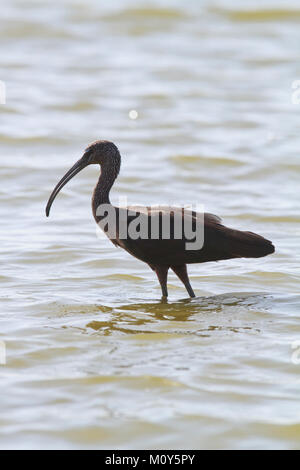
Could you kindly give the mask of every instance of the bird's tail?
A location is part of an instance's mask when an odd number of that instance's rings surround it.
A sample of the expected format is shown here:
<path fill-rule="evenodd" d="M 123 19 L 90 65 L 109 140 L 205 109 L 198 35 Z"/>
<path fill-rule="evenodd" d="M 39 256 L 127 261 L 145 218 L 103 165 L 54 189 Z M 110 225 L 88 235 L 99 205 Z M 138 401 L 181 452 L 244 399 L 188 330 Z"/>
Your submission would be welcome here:
<path fill-rule="evenodd" d="M 275 248 L 272 242 L 259 235 L 252 232 L 241 231 L 230 229 L 226 234 L 226 238 L 227 250 L 231 252 L 234 257 L 257 258 L 266 256 L 275 252 Z"/>

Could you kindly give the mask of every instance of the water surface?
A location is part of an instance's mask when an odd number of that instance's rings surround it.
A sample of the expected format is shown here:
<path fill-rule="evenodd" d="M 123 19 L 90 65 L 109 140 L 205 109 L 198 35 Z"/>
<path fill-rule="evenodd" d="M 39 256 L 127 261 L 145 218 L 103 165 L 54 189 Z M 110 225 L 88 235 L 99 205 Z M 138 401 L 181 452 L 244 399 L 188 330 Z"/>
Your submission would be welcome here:
<path fill-rule="evenodd" d="M 119 0 L 114 2 L 13 0 L 2 7 L 0 23 L 1 53 L 1 77 L 7 87 L 7 104 L 1 106 L 1 185 L 1 294 L 0 339 L 7 344 L 7 364 L 0 367 L 1 385 L 0 448 L 237 448 L 300 448 L 300 368 L 296 342 L 300 340 L 299 313 L 299 245 L 300 107 L 292 104 L 292 81 L 299 79 L 300 6 L 294 1 L 243 2 L 239 7 L 234 1 L 149 1 Z M 275 242 L 277 253 L 265 259 L 228 261 L 191 266 L 189 274 L 198 298 L 189 300 L 181 283 L 171 273 L 169 283 L 170 301 L 161 303 L 159 285 L 148 267 L 98 236 L 90 208 L 91 191 L 97 177 L 97 168 L 89 168 L 76 177 L 56 200 L 49 220 L 43 213 L 48 196 L 60 177 L 79 158 L 88 143 L 98 138 L 111 139 L 118 145 L 123 157 L 121 174 L 113 193 L 113 200 L 127 196 L 130 204 L 198 203 L 222 217 L 227 225 L 258 232 Z M 130 110 L 137 110 L 139 119 L 129 119 Z"/>

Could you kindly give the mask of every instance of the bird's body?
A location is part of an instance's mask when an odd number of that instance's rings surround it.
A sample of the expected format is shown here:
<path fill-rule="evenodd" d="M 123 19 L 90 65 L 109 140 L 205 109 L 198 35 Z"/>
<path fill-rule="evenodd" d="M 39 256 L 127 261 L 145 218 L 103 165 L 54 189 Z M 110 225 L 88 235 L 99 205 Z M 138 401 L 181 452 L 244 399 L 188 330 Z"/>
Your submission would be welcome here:
<path fill-rule="evenodd" d="M 220 218 L 212 214 L 206 213 L 202 214 L 181 208 L 165 206 L 155 207 L 130 206 L 126 207 L 114 207 L 110 202 L 109 193 L 119 173 L 121 159 L 118 149 L 113 143 L 105 141 L 97 141 L 89 146 L 81 160 L 79 160 L 57 185 L 49 200 L 46 211 L 48 217 L 52 202 L 62 187 L 77 173 L 89 164 L 101 164 L 101 175 L 94 191 L 92 202 L 93 214 L 96 222 L 104 231 L 115 245 L 124 249 L 133 256 L 149 265 L 156 273 L 160 282 L 163 296 L 167 296 L 167 275 L 170 268 L 174 271 L 184 284 L 190 296 L 195 296 L 189 281 L 186 264 L 201 263 L 236 258 L 256 258 L 265 256 L 274 252 L 274 247 L 270 241 L 255 233 L 236 230 L 224 226 Z M 194 243 L 195 247 L 191 246 L 191 242 L 196 241 L 197 227 L 201 227 L 203 242 L 200 247 Z M 189 226 L 194 239 L 187 235 L 185 229 Z M 133 225 L 134 232 L 130 231 Z M 163 227 L 167 228 L 165 233 Z"/>

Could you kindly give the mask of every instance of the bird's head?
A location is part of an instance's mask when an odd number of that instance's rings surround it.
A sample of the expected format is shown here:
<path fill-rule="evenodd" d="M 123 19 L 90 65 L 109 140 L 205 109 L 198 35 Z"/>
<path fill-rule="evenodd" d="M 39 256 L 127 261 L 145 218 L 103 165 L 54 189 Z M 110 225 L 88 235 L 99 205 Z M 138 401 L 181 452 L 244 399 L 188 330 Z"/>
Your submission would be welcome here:
<path fill-rule="evenodd" d="M 89 145 L 86 149 L 83 155 L 63 177 L 55 187 L 47 203 L 46 212 L 48 218 L 52 204 L 57 195 L 64 186 L 78 173 L 86 167 L 92 164 L 99 164 L 102 169 L 110 170 L 114 178 L 118 175 L 120 167 L 120 161 L 121 159 L 119 151 L 115 144 L 109 141 L 102 140 L 98 140 Z"/>
<path fill-rule="evenodd" d="M 106 165 L 106 164 L 110 166 L 115 164 L 115 162 L 119 162 L 120 156 L 118 149 L 115 144 L 109 141 L 103 140 L 99 140 L 90 144 L 86 149 L 82 158 L 88 162 L 87 164 L 95 164 Z"/>

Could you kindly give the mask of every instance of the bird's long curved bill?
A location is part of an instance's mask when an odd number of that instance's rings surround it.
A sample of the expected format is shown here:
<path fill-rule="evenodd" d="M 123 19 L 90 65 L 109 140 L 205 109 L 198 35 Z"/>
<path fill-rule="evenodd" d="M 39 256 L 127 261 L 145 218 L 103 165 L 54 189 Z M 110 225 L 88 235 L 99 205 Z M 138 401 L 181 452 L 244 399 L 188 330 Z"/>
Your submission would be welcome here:
<path fill-rule="evenodd" d="M 47 204 L 46 210 L 46 214 L 47 218 L 49 216 L 51 207 L 53 202 L 57 195 L 64 186 L 78 173 L 88 165 L 87 161 L 81 158 L 80 160 L 76 162 L 74 166 L 66 173 L 56 186 L 51 195 Z"/>

